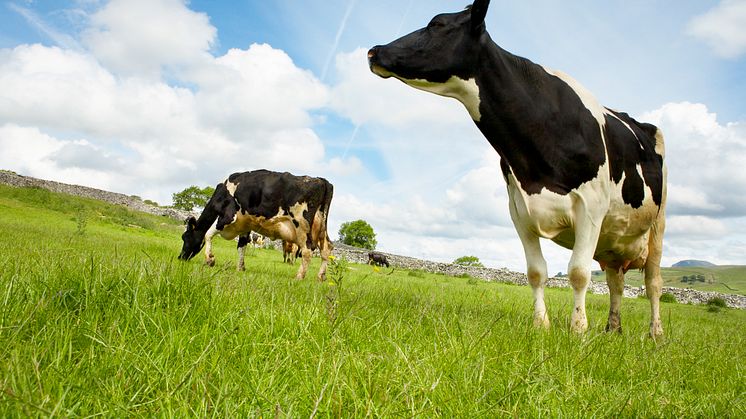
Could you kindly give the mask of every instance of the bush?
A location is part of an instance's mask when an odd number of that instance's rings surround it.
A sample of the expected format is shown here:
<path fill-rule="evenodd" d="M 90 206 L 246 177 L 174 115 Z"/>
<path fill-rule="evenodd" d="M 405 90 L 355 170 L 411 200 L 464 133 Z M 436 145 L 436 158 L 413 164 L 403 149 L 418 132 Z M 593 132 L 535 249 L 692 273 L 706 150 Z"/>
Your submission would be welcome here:
<path fill-rule="evenodd" d="M 721 311 L 721 309 L 727 308 L 727 305 L 724 299 L 720 297 L 712 297 L 714 298 L 710 298 L 707 302 L 708 310 L 710 312 L 717 312 Z"/>
<path fill-rule="evenodd" d="M 674 294 L 667 292 L 666 292 L 662 294 L 660 298 L 660 302 L 671 303 L 678 303 L 678 301 Z"/>
<path fill-rule="evenodd" d="M 454 260 L 453 264 L 464 266 L 475 267 L 484 267 L 484 266 L 480 261 L 478 257 L 474 256 L 463 256 Z"/>

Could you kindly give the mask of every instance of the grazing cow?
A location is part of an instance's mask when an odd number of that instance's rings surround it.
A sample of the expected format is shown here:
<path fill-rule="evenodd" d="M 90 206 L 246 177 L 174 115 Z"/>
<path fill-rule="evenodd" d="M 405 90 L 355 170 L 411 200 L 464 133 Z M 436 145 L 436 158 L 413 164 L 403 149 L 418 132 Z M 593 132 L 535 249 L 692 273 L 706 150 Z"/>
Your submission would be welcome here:
<path fill-rule="evenodd" d="M 324 178 L 300 177 L 287 173 L 280 173 L 262 170 L 234 174 L 218 186 L 198 219 L 191 217 L 187 220 L 187 227 L 182 237 L 184 243 L 179 259 L 190 260 L 206 245 L 206 263 L 211 266 L 215 263 L 209 242 L 216 233 L 229 240 L 244 234 L 248 243 L 248 233 L 255 231 L 268 237 L 294 243 L 300 251 L 303 260 L 295 278 L 301 279 L 305 277 L 313 250 L 319 248 L 322 261 L 318 275 L 319 280 L 324 280 L 327 265 L 332 246 L 327 233 L 327 220 L 334 187 Z"/>
<path fill-rule="evenodd" d="M 635 268 L 643 269 L 651 310 L 650 334 L 654 337 L 663 333 L 659 312 L 661 288 L 660 264 L 665 221 L 666 175 L 663 135 L 655 126 L 637 121 L 626 114 L 599 105 L 594 97 L 576 81 L 562 72 L 551 70 L 505 51 L 493 42 L 483 24 L 490 0 L 478 0 L 461 12 L 437 15 L 423 28 L 383 46 L 376 46 L 367 53 L 371 71 L 384 78 L 394 77 L 413 87 L 459 100 L 501 158 L 501 168 L 508 188 L 510 214 L 525 252 L 528 279 L 534 291 L 534 325 L 548 327 L 549 321 L 544 301 L 547 270 L 539 239 L 547 238 L 573 251 L 567 268 L 574 293 L 574 307 L 571 319 L 571 329 L 580 332 L 586 330 L 585 296 L 590 277 L 592 259 L 597 260 L 606 273 L 611 296 L 607 330 L 621 331 L 620 307 L 625 271 Z"/>
<path fill-rule="evenodd" d="M 250 241 L 253 247 L 262 247 L 264 244 L 264 237 L 261 235 L 251 231 L 250 236 Z"/>
<path fill-rule="evenodd" d="M 378 252 L 369 252 L 368 255 L 368 264 L 373 264 L 373 265 L 390 267 L 390 265 L 387 259 L 386 255 L 383 254 Z"/>
<path fill-rule="evenodd" d="M 283 241 L 282 245 L 283 247 L 283 262 L 290 264 L 294 264 L 296 258 L 300 256 L 300 250 L 298 246 L 294 243 L 287 241 Z"/>

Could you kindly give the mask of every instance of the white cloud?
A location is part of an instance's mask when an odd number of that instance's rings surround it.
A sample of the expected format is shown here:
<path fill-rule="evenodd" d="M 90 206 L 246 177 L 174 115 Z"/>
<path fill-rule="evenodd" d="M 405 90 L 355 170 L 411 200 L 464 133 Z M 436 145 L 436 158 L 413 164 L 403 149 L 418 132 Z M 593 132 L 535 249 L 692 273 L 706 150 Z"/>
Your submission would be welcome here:
<path fill-rule="evenodd" d="M 746 6 L 746 1 L 740 0 L 722 0 L 718 5 L 704 14 L 696 17 L 690 21 L 688 28 L 689 33 L 705 42 L 720 56 L 727 58 L 735 58 L 746 52 Z"/>
<path fill-rule="evenodd" d="M 746 126 L 742 123 L 719 124 L 716 114 L 709 111 L 705 105 L 684 102 L 666 104 L 654 111 L 642 115 L 640 119 L 654 124 L 661 128 L 664 134 L 666 146 L 666 160 L 669 170 L 669 214 L 708 215 L 723 217 L 734 217 L 746 214 L 746 196 L 739 192 L 746 190 L 746 173 L 743 169 L 743 163 L 746 159 Z"/>
<path fill-rule="evenodd" d="M 334 110 L 350 119 L 356 124 L 371 122 L 391 127 L 411 126 L 418 124 L 454 124 L 465 125 L 471 123 L 462 105 L 453 99 L 448 99 L 414 89 L 395 79 L 383 79 L 375 75 L 369 70 L 366 50 L 359 48 L 351 52 L 337 55 L 336 68 L 340 82 L 334 86 L 331 105 Z"/>
<path fill-rule="evenodd" d="M 91 27 L 82 34 L 83 42 L 104 65 L 117 74 L 137 76 L 158 79 L 164 66 L 172 66 L 177 67 L 203 61 L 209 57 L 207 53 L 216 40 L 217 30 L 210 23 L 207 15 L 189 10 L 186 6 L 184 0 L 112 0 L 91 16 Z"/>

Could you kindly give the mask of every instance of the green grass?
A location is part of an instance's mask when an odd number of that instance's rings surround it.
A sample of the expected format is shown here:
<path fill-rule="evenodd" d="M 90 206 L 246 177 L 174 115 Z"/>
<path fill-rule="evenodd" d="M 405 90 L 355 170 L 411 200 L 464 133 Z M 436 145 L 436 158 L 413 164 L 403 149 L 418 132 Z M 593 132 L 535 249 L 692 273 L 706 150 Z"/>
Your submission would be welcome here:
<path fill-rule="evenodd" d="M 216 240 L 217 266 L 208 269 L 200 256 L 188 263 L 179 262 L 181 223 L 129 211 L 113 206 L 37 190 L 0 188 L 0 417 L 52 416 L 301 417 L 500 417 L 504 416 L 725 417 L 746 417 L 746 327 L 746 312 L 730 309 L 709 313 L 706 307 L 664 303 L 662 309 L 666 338 L 656 342 L 648 338 L 648 303 L 641 299 L 623 301 L 623 335 L 603 333 L 608 305 L 606 296 L 588 295 L 589 332 L 581 337 L 568 332 L 572 293 L 559 289 L 546 290 L 553 328 L 547 332 L 532 328 L 530 288 L 415 272 L 382 270 L 336 261 L 325 284 L 314 280 L 319 261 L 315 258 L 306 281 L 292 280 L 296 267 L 283 264 L 280 251 L 254 250 L 247 252 L 247 272 L 235 272 L 235 243 Z"/>

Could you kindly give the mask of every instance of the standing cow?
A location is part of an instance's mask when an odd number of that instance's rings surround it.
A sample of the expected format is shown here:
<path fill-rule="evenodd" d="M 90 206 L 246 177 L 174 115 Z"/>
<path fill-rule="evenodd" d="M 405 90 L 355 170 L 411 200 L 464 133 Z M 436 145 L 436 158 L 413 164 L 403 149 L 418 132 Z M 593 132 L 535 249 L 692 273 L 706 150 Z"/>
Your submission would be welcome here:
<path fill-rule="evenodd" d="M 206 264 L 214 265 L 214 256 L 211 251 L 211 240 L 213 235 L 218 234 L 223 238 L 231 240 L 238 236 L 247 236 L 249 232 L 255 231 L 268 237 L 294 243 L 300 250 L 302 261 L 296 276 L 299 280 L 305 277 L 313 250 L 319 248 L 322 261 L 318 275 L 319 280 L 324 280 L 327 265 L 332 246 L 327 233 L 327 219 L 334 188 L 326 179 L 304 176 L 300 177 L 287 173 L 280 173 L 262 170 L 234 174 L 218 186 L 198 219 L 191 217 L 187 220 L 187 227 L 182 236 L 183 246 L 179 259 L 190 260 L 205 246 Z"/>
<path fill-rule="evenodd" d="M 610 307 L 607 330 L 621 331 L 620 307 L 625 271 L 635 268 L 644 269 L 646 286 L 651 308 L 650 334 L 654 337 L 663 333 L 659 312 L 661 288 L 660 264 L 665 220 L 666 176 L 663 135 L 655 126 L 637 121 L 628 115 L 599 105 L 591 93 L 566 74 L 548 69 L 503 50 L 493 42 L 483 24 L 490 0 L 478 0 L 462 12 L 436 15 L 427 26 L 386 45 L 373 47 L 368 54 L 370 69 L 382 78 L 394 77 L 413 87 L 459 100 L 501 158 L 501 168 L 508 188 L 510 214 L 524 249 L 529 281 L 534 291 L 534 325 L 548 327 L 549 321 L 544 301 L 547 270 L 539 239 L 548 238 L 572 251 L 567 273 L 575 295 L 571 326 L 578 333 L 586 330 L 585 296 L 590 277 L 593 258 L 605 269 L 610 293 Z"/>

